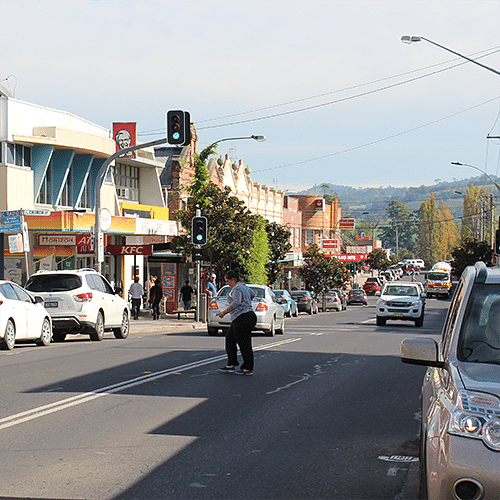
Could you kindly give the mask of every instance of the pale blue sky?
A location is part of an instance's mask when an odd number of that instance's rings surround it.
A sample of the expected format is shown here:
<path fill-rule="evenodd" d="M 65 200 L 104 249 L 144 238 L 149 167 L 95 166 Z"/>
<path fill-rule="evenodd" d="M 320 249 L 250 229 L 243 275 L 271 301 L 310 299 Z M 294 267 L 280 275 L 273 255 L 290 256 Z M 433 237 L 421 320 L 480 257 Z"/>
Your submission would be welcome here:
<path fill-rule="evenodd" d="M 248 141 L 226 142 L 218 147 L 223 154 L 231 147 L 231 155 L 251 166 L 253 181 L 287 190 L 324 183 L 360 186 L 412 186 L 475 176 L 476 171 L 450 165 L 452 161 L 474 164 L 492 174 L 498 174 L 500 140 L 486 140 L 487 134 L 500 136 L 500 76 L 469 63 L 422 78 L 417 77 L 448 68 L 459 61 L 451 54 L 426 42 L 404 45 L 399 40 L 405 34 L 423 36 L 463 54 L 472 55 L 500 47 L 500 1 L 412 0 L 382 1 L 188 1 L 45 1 L 1 0 L 0 5 L 0 80 L 14 74 L 1 84 L 14 90 L 16 98 L 73 113 L 110 129 L 113 121 L 136 121 L 142 142 L 164 137 L 164 113 L 169 109 L 187 109 L 198 130 L 200 148 L 220 138 L 265 134 L 267 142 Z M 480 61 L 500 71 L 500 51 Z"/>

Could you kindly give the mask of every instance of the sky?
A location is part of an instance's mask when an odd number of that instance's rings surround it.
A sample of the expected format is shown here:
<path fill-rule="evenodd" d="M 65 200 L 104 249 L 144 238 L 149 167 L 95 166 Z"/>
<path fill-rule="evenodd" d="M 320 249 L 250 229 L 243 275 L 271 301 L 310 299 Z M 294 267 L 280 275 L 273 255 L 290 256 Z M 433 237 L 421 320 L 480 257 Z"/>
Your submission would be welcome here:
<path fill-rule="evenodd" d="M 249 166 L 253 182 L 291 192 L 326 183 L 353 186 L 418 186 L 473 177 L 479 172 L 469 167 L 454 166 L 451 162 L 467 163 L 496 176 L 500 169 L 500 140 L 486 136 L 500 136 L 500 76 L 424 40 L 408 45 L 399 41 L 403 35 L 420 36 L 500 71 L 500 0 L 426 0 L 240 1 L 170 1 L 126 0 L 46 1 L 0 0 L 0 83 L 21 100 L 68 112 L 110 129 L 113 122 L 137 122 L 139 143 L 165 137 L 165 114 L 170 108 L 189 111 L 198 135 L 198 150 L 220 139 L 265 135 L 267 141 L 238 140 L 221 142 L 217 151 Z"/>

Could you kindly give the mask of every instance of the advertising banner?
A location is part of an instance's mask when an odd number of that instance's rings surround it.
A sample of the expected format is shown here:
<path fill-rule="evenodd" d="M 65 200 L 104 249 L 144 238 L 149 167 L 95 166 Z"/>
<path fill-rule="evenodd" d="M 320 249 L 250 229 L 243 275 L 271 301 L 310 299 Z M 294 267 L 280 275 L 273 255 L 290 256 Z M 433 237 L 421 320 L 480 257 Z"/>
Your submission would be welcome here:
<path fill-rule="evenodd" d="M 113 137 L 116 143 L 116 151 L 132 146 L 134 146 L 137 144 L 136 139 L 136 123 L 132 122 L 127 122 L 123 123 L 115 122 L 113 125 Z M 134 151 L 129 151 L 131 152 L 124 153 L 121 157 L 131 158 L 135 158 L 136 156 Z"/>

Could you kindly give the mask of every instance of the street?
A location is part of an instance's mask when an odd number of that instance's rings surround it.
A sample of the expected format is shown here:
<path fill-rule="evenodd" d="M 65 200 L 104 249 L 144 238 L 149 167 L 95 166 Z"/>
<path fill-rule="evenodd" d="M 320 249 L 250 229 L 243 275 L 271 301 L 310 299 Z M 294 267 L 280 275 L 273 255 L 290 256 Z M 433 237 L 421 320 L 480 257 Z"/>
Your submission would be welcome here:
<path fill-rule="evenodd" d="M 3 380 L 1 388 L 0 427 L 2 474 L 0 481 L 0 498 L 89 499 L 353 499 L 416 499 L 418 472 L 419 391 L 425 367 L 406 365 L 399 360 L 399 347 L 403 337 L 439 335 L 450 301 L 428 298 L 424 326 L 417 329 L 412 322 L 389 321 L 385 327 L 375 326 L 375 297 L 369 297 L 369 306 L 349 306 L 347 310 L 286 319 L 285 334 L 273 337 L 254 335 L 255 373 L 250 377 L 220 373 L 218 368 L 225 363 L 224 338 L 207 336 L 206 328 L 189 320 L 161 320 L 153 323 L 150 316 L 133 323 L 127 340 L 118 340 L 108 333 L 102 342 L 90 342 L 87 336 L 69 336 L 66 342 L 43 347 L 22 344 L 10 352 L 0 352 Z"/>

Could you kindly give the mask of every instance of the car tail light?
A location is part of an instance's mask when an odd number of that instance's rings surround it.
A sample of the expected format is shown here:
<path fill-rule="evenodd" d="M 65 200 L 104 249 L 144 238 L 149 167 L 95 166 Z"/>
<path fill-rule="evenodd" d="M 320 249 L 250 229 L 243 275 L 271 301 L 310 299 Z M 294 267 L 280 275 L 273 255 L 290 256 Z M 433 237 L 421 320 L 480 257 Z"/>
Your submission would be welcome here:
<path fill-rule="evenodd" d="M 304 296 L 303 299 L 304 301 L 308 301 L 310 299 L 306 296 Z"/>
<path fill-rule="evenodd" d="M 284 297 L 283 296 L 280 300 L 281 303 L 285 303 L 286 302 L 286 298 Z"/>
<path fill-rule="evenodd" d="M 261 311 L 266 311 L 268 310 L 268 306 L 264 303 L 260 301 L 256 308 L 256 311 L 263 312 Z"/>
<path fill-rule="evenodd" d="M 92 300 L 93 294 L 90 292 L 86 293 L 79 294 L 73 297 L 76 302 L 89 302 Z"/>
<path fill-rule="evenodd" d="M 209 309 L 212 310 L 217 310 L 218 308 L 217 302 L 216 301 L 212 301 L 208 306 Z"/>

